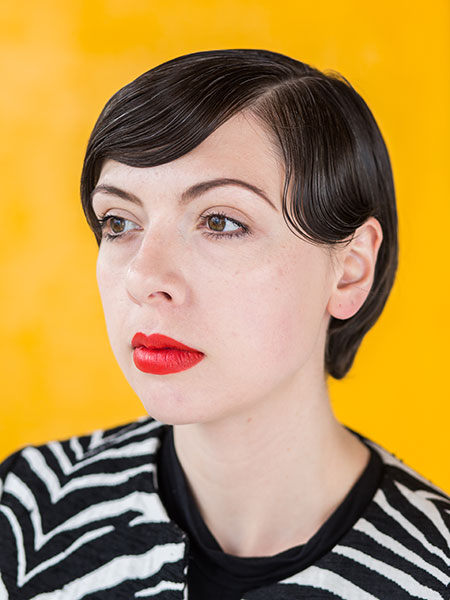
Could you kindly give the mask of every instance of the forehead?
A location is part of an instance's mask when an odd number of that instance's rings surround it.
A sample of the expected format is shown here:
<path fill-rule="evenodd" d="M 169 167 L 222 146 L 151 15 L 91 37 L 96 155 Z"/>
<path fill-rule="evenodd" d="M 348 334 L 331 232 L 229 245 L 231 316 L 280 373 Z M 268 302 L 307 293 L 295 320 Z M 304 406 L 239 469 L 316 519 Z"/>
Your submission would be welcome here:
<path fill-rule="evenodd" d="M 239 113 L 228 120 L 189 153 L 171 162 L 153 167 L 143 168 L 130 167 L 122 163 L 111 160 L 105 161 L 101 171 L 98 183 L 132 187 L 151 186 L 154 192 L 163 187 L 166 193 L 171 190 L 180 193 L 188 187 L 202 180 L 220 178 L 231 178 L 243 180 L 264 191 L 276 205 L 280 205 L 284 179 L 284 166 L 279 149 L 274 143 L 264 127 L 254 116 L 248 113 Z"/>

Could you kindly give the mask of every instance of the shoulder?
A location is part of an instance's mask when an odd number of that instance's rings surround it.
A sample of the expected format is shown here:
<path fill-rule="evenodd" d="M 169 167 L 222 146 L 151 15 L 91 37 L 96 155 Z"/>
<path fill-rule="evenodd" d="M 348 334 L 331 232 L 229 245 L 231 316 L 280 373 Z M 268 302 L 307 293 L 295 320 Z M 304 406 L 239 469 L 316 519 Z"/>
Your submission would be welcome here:
<path fill-rule="evenodd" d="M 64 589 L 71 598 L 71 589 L 82 583 L 90 593 L 117 587 L 127 598 L 131 592 L 129 580 L 122 573 L 134 573 L 138 569 L 142 580 L 148 582 L 156 573 L 155 561 L 174 563 L 183 561 L 184 545 L 180 532 L 171 527 L 167 513 L 159 498 L 156 487 L 156 455 L 166 426 L 147 417 L 124 425 L 38 446 L 27 446 L 7 458 L 0 466 L 1 489 L 0 506 L 0 598 L 7 589 L 12 598 L 34 598 L 38 591 L 55 599 L 65 597 Z"/>
<path fill-rule="evenodd" d="M 115 482 L 138 473 L 155 471 L 156 453 L 160 444 L 164 425 L 148 417 L 142 417 L 133 422 L 107 429 L 99 429 L 87 434 L 49 442 L 38 446 L 25 446 L 8 457 L 0 464 L 0 502 L 4 502 L 7 494 L 22 498 L 26 487 L 30 486 L 38 491 L 45 488 L 54 503 L 75 489 L 88 488 Z"/>
<path fill-rule="evenodd" d="M 88 434 L 50 442 L 36 446 L 27 446 L 17 451 L 0 464 L 0 536 L 5 529 L 15 531 L 19 523 L 28 522 L 34 526 L 36 516 L 46 521 L 45 525 L 54 529 L 71 518 L 75 514 L 92 506 L 126 497 L 136 491 L 135 497 L 143 494 L 156 496 L 156 457 L 165 425 L 147 417 L 109 429 L 100 429 Z M 166 516 L 161 514 L 161 520 L 166 520 Z"/>
<path fill-rule="evenodd" d="M 384 474 L 380 486 L 375 495 L 374 500 L 388 510 L 388 505 L 402 514 L 413 516 L 416 524 L 422 524 L 424 528 L 428 528 L 431 522 L 438 526 L 438 530 L 445 535 L 450 530 L 450 496 L 445 492 L 381 446 L 372 441 L 365 439 L 366 443 L 378 453 L 384 465 Z M 450 545 L 450 535 L 446 535 L 449 547 Z"/>
<path fill-rule="evenodd" d="M 149 417 L 142 417 L 136 421 L 105 430 L 100 429 L 88 434 L 50 442 L 36 446 L 26 446 L 8 457 L 0 465 L 0 516 L 8 516 L 12 511 L 16 519 L 45 507 L 47 514 L 57 515 L 62 520 L 69 518 L 72 512 L 99 500 L 107 495 L 124 494 L 134 486 L 142 485 L 149 494 L 155 492 L 156 456 L 165 426 Z M 58 505 L 58 512 L 48 510 Z"/>
<path fill-rule="evenodd" d="M 344 543 L 340 544 L 334 551 L 373 570 L 384 582 L 413 595 L 419 591 L 424 594 L 423 598 L 443 598 L 431 592 L 444 592 L 450 582 L 450 497 L 442 490 L 379 445 L 366 439 L 366 443 L 378 453 L 384 465 L 383 475 L 378 488 L 366 510 L 356 522 Z"/>

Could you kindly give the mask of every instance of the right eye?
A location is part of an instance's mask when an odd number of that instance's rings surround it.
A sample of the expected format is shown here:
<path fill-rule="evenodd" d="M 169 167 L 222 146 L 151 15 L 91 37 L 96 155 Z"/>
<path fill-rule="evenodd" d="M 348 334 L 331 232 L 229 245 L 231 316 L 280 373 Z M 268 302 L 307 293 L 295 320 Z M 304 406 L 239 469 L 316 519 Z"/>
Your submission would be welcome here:
<path fill-rule="evenodd" d="M 107 215 L 107 216 L 99 218 L 98 221 L 102 234 L 102 239 L 113 240 L 122 237 L 134 229 L 139 228 L 134 222 L 126 218 L 114 215 Z"/>

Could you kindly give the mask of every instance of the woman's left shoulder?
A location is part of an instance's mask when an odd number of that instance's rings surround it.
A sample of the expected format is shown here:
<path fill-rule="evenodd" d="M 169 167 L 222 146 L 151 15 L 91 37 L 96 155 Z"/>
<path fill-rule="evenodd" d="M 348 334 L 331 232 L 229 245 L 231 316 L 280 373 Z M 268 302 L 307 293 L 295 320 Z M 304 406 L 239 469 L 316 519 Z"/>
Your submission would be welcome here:
<path fill-rule="evenodd" d="M 372 441 L 365 439 L 366 443 L 377 452 L 381 459 L 384 467 L 381 481 L 372 501 L 372 507 L 376 506 L 379 511 L 378 516 L 380 521 L 384 518 L 391 521 L 396 527 L 391 531 L 398 531 L 399 536 L 413 537 L 417 540 L 434 544 L 441 549 L 438 554 L 447 556 L 450 561 L 450 498 L 448 494 L 380 445 Z"/>
<path fill-rule="evenodd" d="M 428 496 L 432 497 L 436 496 L 436 500 L 441 500 L 446 504 L 450 504 L 450 496 L 443 490 L 421 474 L 419 473 L 398 457 L 377 443 L 366 438 L 363 438 L 366 444 L 375 450 L 380 457 L 385 467 L 385 482 L 390 481 L 394 482 L 397 487 L 402 488 L 406 486 L 413 492 L 419 492 L 421 496 Z"/>

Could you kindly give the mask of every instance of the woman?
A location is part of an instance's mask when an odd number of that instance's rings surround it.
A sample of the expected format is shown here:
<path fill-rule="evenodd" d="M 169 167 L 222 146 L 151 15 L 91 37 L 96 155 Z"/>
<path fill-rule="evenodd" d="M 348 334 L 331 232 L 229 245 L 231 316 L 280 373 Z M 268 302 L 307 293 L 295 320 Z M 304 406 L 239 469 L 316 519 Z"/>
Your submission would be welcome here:
<path fill-rule="evenodd" d="M 287 56 L 261 50 L 223 50 L 185 55 L 147 72 L 115 94 L 102 111 L 88 144 L 80 186 L 84 211 L 99 244 L 97 276 L 111 344 L 119 365 L 150 416 L 128 425 L 18 451 L 2 464 L 3 492 L 0 507 L 0 598 L 180 598 L 198 599 L 379 598 L 444 598 L 449 581 L 449 498 L 375 444 L 340 425 L 331 411 L 325 375 L 342 378 L 350 367 L 362 338 L 381 313 L 393 282 L 397 260 L 396 211 L 390 163 L 381 134 L 365 102 L 341 76 L 324 74 Z"/>

